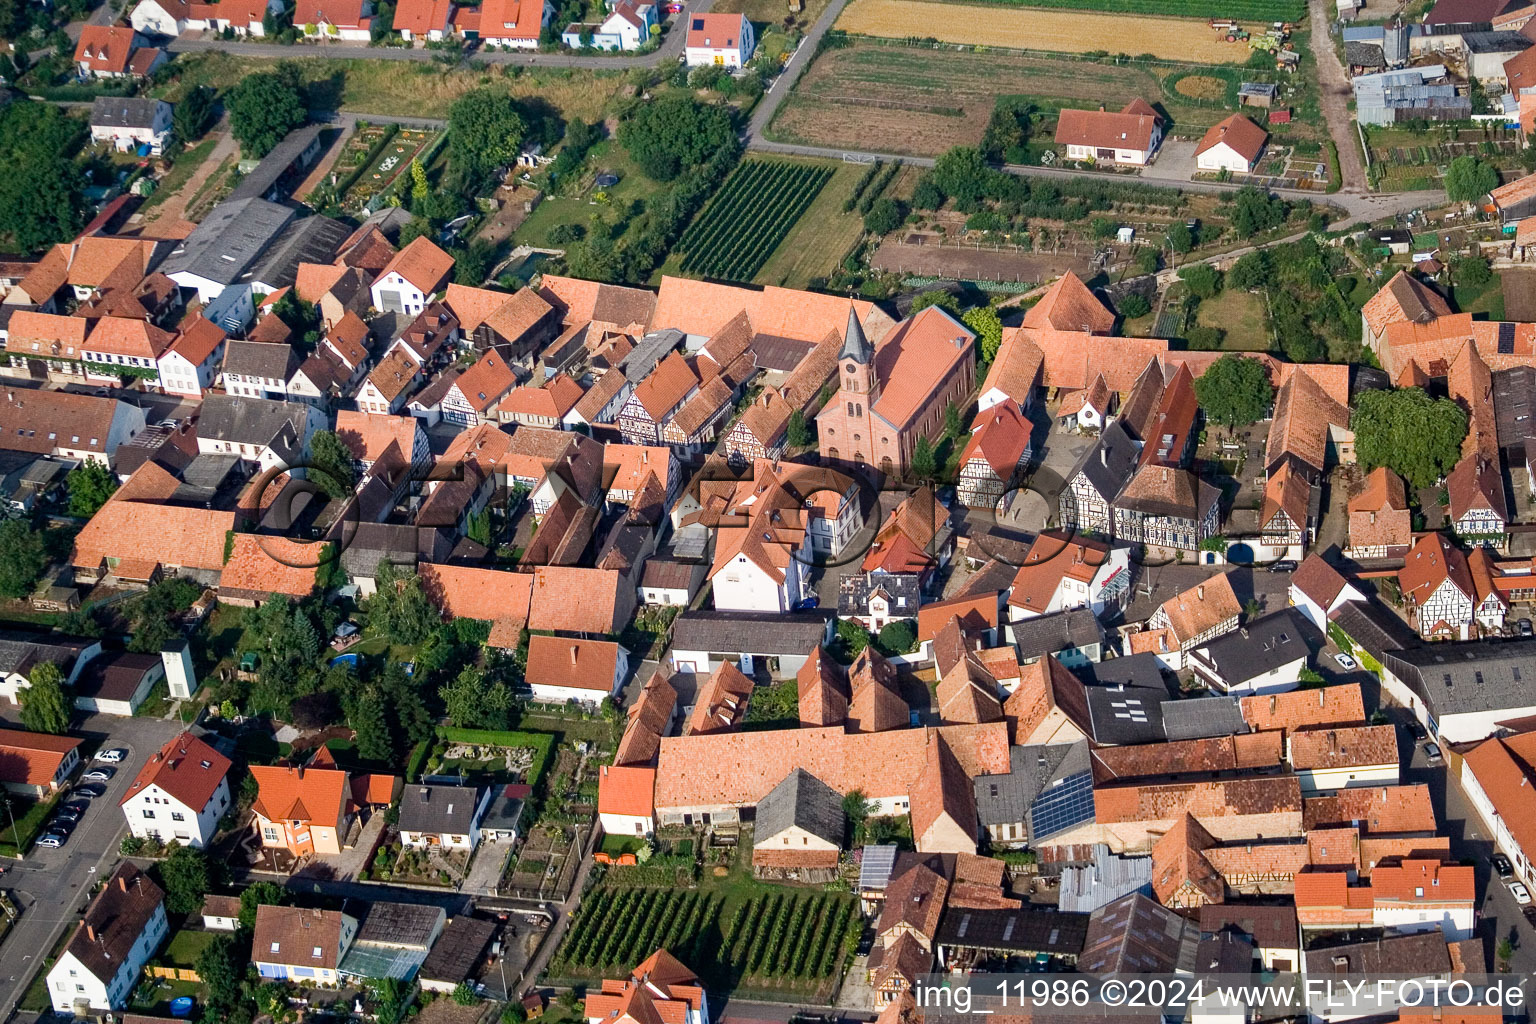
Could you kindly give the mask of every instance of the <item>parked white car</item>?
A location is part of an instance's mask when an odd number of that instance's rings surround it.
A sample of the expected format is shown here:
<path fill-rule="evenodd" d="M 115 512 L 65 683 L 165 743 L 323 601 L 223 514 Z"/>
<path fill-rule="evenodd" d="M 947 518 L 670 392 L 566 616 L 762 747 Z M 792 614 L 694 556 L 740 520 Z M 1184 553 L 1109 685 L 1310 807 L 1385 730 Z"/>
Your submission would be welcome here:
<path fill-rule="evenodd" d="M 120 763 L 124 760 L 128 753 L 125 749 L 119 748 L 109 748 L 97 752 L 94 756 L 93 761 L 111 764 L 116 764 Z"/>

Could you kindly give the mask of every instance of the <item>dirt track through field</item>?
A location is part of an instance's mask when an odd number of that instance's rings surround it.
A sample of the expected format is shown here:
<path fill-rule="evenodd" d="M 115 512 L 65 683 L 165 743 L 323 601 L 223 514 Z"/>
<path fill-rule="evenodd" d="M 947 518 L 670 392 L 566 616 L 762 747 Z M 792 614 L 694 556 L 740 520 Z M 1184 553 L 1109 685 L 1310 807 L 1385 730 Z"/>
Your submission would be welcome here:
<path fill-rule="evenodd" d="M 1216 64 L 1242 63 L 1251 52 L 1245 43 L 1216 42 L 1216 32 L 1203 20 L 1055 10 L 966 5 L 920 0 L 852 0 L 836 23 L 837 28 L 850 33 L 889 38 L 931 37 L 944 42 L 1073 53 L 1100 51 L 1137 55 L 1149 54 L 1163 59 Z"/>

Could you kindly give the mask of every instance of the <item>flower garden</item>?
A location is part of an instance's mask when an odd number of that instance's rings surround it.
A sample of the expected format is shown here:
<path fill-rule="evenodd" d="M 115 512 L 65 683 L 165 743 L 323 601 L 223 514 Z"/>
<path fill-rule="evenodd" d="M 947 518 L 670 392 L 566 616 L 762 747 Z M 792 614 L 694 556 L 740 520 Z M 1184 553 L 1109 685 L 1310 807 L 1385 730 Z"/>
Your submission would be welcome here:
<path fill-rule="evenodd" d="M 429 146 L 435 137 L 433 132 L 404 128 L 392 124 L 378 125 L 360 121 L 337 159 L 332 172 L 336 193 L 342 196 L 342 206 L 349 210 L 361 210 L 377 196 L 389 189 L 401 175 L 406 173 L 411 162 Z"/>

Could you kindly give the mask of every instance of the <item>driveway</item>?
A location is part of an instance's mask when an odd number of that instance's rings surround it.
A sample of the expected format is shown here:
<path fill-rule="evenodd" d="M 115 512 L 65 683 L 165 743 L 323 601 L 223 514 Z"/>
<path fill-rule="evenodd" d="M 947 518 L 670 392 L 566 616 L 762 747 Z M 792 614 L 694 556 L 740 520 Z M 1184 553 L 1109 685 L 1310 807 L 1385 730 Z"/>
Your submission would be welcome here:
<path fill-rule="evenodd" d="M 465 881 L 460 890 L 469 896 L 495 895 L 496 891 L 513 848 L 514 840 L 483 840 L 476 850 Z"/>
<path fill-rule="evenodd" d="M 1312 48 L 1317 64 L 1320 92 L 1320 107 L 1337 150 L 1344 192 L 1366 192 L 1367 180 L 1357 138 L 1357 131 L 1351 110 L 1352 90 L 1348 76 L 1334 48 L 1329 26 L 1336 13 L 1329 0 L 1309 0 Z"/>
<path fill-rule="evenodd" d="M 0 1021 L 8 1018 L 41 958 L 51 950 L 67 926 L 72 926 L 87 904 L 92 886 L 119 861 L 118 843 L 127 828 L 118 803 L 133 778 L 157 749 L 185 728 L 180 722 L 151 718 L 119 718 L 102 715 L 86 716 L 71 734 L 86 737 L 92 744 L 127 748 L 129 753 L 106 788 L 105 796 L 95 799 L 64 847 L 57 849 L 34 849 L 23 862 L 6 861 L 3 883 L 14 895 L 23 912 L 0 948 Z M 0 719 L 0 727 L 15 727 L 15 723 Z"/>
<path fill-rule="evenodd" d="M 1193 140 L 1177 139 L 1167 139 L 1161 145 L 1154 163 L 1142 169 L 1140 173 L 1141 177 L 1148 180 L 1186 183 L 1194 176 L 1196 169 L 1195 151 L 1198 144 Z"/>

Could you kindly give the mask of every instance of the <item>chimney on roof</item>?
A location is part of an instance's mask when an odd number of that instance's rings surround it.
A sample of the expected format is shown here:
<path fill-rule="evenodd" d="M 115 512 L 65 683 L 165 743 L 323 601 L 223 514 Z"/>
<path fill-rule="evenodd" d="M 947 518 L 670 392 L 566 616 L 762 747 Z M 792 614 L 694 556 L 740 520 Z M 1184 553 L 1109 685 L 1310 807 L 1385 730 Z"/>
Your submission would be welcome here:
<path fill-rule="evenodd" d="M 578 660 L 578 653 L 579 649 L 577 645 L 573 644 L 570 648 L 570 659 L 572 665 L 576 665 Z"/>
<path fill-rule="evenodd" d="M 1197 586 L 1197 600 L 1203 600 L 1204 596 L 1204 585 L 1202 584 Z"/>
<path fill-rule="evenodd" d="M 127 892 L 126 877 L 120 873 L 117 880 L 121 891 L 125 893 Z"/>
<path fill-rule="evenodd" d="M 86 922 L 85 926 L 89 941 L 94 942 L 96 941 L 96 932 L 93 924 L 89 922 Z"/>

